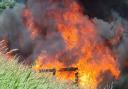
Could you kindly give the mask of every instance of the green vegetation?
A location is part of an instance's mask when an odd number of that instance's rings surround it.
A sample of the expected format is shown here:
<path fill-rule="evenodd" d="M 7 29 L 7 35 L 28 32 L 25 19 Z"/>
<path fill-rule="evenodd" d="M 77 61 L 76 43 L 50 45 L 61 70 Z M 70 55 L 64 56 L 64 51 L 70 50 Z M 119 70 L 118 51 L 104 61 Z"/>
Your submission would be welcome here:
<path fill-rule="evenodd" d="M 1 0 L 0 3 L 0 9 L 2 9 L 11 8 L 15 6 L 16 2 L 16 0 Z"/>
<path fill-rule="evenodd" d="M 16 58 L 15 58 L 10 61 L 9 61 L 5 58 L 2 56 L 0 56 L 0 89 L 77 89 L 75 85 L 66 83 L 67 82 L 64 82 L 57 80 L 52 77 L 48 76 L 46 77 L 45 75 L 45 77 L 39 73 L 35 72 L 29 68 L 26 67 L 22 65 L 17 63 Z"/>

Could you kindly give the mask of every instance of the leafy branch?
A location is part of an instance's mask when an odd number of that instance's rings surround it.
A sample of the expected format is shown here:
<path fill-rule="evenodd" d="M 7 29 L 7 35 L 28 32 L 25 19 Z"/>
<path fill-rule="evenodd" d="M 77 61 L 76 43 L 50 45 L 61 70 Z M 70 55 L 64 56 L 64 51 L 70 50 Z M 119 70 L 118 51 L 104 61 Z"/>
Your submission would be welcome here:
<path fill-rule="evenodd" d="M 13 8 L 15 6 L 16 2 L 16 0 L 1 0 L 0 3 L 0 9 Z"/>

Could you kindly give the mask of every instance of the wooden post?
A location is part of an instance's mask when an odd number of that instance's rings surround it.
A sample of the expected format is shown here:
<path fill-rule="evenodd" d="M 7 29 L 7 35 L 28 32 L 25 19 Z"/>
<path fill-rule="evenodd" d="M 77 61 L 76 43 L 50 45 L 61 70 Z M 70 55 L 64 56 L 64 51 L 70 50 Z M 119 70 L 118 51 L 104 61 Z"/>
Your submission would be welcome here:
<path fill-rule="evenodd" d="M 79 77 L 78 74 L 79 76 L 78 69 L 77 67 L 68 67 L 66 68 L 61 68 L 58 70 L 54 69 L 56 68 L 50 69 L 43 69 L 38 71 L 41 72 L 52 72 L 55 77 L 57 71 L 61 72 L 68 71 L 70 72 L 73 71 L 75 72 L 75 79 L 74 80 L 77 85 L 79 81 Z"/>

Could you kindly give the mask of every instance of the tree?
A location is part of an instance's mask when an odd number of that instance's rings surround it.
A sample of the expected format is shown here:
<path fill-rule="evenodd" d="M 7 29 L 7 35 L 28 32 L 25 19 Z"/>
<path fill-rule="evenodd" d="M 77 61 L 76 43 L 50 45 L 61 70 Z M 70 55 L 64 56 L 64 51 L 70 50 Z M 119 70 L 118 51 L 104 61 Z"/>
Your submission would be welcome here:
<path fill-rule="evenodd" d="M 15 6 L 16 2 L 16 0 L 0 0 L 0 9 L 13 8 Z"/>

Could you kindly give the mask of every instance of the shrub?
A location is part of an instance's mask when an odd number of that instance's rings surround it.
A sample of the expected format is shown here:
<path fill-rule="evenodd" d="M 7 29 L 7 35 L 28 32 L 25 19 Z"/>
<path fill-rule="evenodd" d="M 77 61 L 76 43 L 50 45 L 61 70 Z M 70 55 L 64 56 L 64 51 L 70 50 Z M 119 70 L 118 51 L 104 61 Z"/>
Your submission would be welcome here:
<path fill-rule="evenodd" d="M 0 9 L 2 9 L 11 8 L 15 6 L 16 2 L 16 0 L 1 0 L 0 5 Z"/>

